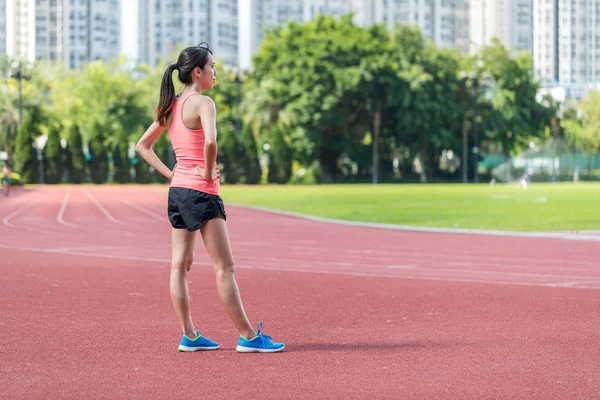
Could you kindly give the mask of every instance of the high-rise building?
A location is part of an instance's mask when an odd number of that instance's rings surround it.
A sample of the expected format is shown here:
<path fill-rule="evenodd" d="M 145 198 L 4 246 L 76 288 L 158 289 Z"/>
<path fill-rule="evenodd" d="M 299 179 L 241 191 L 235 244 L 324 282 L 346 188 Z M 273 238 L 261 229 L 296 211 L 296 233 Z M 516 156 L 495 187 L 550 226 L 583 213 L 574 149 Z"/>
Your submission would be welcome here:
<path fill-rule="evenodd" d="M 470 36 L 471 42 L 470 51 L 474 53 L 482 46 L 489 45 L 495 38 L 512 52 L 533 51 L 533 0 L 471 0 L 470 11 Z"/>
<path fill-rule="evenodd" d="M 470 15 L 470 7 L 473 0 L 455 0 L 455 43 L 454 47 L 464 53 L 468 53 L 470 49 L 470 41 L 471 37 L 470 26 L 471 22 Z"/>
<path fill-rule="evenodd" d="M 264 30 L 274 26 L 280 26 L 289 21 L 307 22 L 313 19 L 320 13 L 337 16 L 354 12 L 354 22 L 361 26 L 369 26 L 376 23 L 383 23 L 390 31 L 399 22 L 412 25 L 419 25 L 425 37 L 433 41 L 440 46 L 456 48 L 464 51 L 468 50 L 469 36 L 469 0 L 307 0 L 303 1 L 291 0 L 252 0 L 251 44 L 252 52 L 257 50 L 264 37 Z"/>
<path fill-rule="evenodd" d="M 9 55 L 17 58 L 32 61 L 36 60 L 35 35 L 36 26 L 35 21 L 35 0 L 7 0 L 12 3 L 10 9 L 11 13 L 8 17 L 9 27 L 11 31 L 10 39 L 12 39 L 12 43 L 7 46 L 9 50 Z"/>
<path fill-rule="evenodd" d="M 115 58 L 119 55 L 121 46 L 121 23 L 120 0 L 84 0 L 72 1 L 63 0 L 56 3 L 62 3 L 62 12 L 63 20 L 62 29 L 58 34 L 63 36 L 61 52 L 65 63 L 71 67 L 76 68 L 89 61 L 100 60 L 107 60 Z"/>
<path fill-rule="evenodd" d="M 61 60 L 66 65 L 72 68 L 77 68 L 90 61 L 115 58 L 119 53 L 120 47 L 120 0 L 9 0 L 11 4 L 11 18 L 8 30 L 11 32 L 12 42 L 9 47 L 9 55 L 33 62 L 37 60 Z"/>
<path fill-rule="evenodd" d="M 301 2 L 303 5 L 303 21 L 310 21 L 316 18 L 319 14 L 339 16 L 346 14 L 349 9 L 349 0 L 306 0 Z"/>
<path fill-rule="evenodd" d="M 260 44 L 264 38 L 265 31 L 271 28 L 284 25 L 288 22 L 308 22 L 314 19 L 317 15 L 321 14 L 339 16 L 346 14 L 348 11 L 347 0 L 306 0 L 302 1 L 294 0 L 251 0 L 251 22 L 250 33 L 251 37 L 250 44 L 253 53 L 258 50 Z"/>
<path fill-rule="evenodd" d="M 238 0 L 199 0 L 195 1 L 173 0 L 139 0 L 138 8 L 139 18 L 139 56 L 140 60 L 151 65 L 157 64 L 164 57 L 176 58 L 184 46 L 196 45 L 202 42 L 208 42 L 215 55 L 215 58 L 223 60 L 228 65 L 238 65 L 239 46 L 238 41 Z"/>
<path fill-rule="evenodd" d="M 6 33 L 7 29 L 6 23 L 7 21 L 6 17 L 7 15 L 6 0 L 0 0 L 0 57 L 4 56 L 7 51 L 7 37 Z"/>
<path fill-rule="evenodd" d="M 581 84 L 600 83 L 600 0 L 534 0 L 534 71 L 536 76 L 544 82 L 551 82 L 563 84 Z"/>

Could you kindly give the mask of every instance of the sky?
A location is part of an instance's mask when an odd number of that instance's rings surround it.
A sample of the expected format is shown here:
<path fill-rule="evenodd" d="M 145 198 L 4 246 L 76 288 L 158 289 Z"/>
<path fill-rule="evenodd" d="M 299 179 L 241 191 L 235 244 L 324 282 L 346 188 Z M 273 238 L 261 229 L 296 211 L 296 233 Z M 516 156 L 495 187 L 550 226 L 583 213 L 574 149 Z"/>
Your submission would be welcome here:
<path fill-rule="evenodd" d="M 138 18 L 137 9 L 139 0 L 121 0 L 121 40 L 123 53 L 129 58 L 136 59 L 138 55 Z M 238 15 L 240 26 L 239 30 L 240 66 L 243 69 L 247 69 L 250 64 L 250 39 L 249 35 L 250 27 L 250 0 L 238 0 Z M 203 41 L 203 38 L 198 38 L 199 42 Z"/>

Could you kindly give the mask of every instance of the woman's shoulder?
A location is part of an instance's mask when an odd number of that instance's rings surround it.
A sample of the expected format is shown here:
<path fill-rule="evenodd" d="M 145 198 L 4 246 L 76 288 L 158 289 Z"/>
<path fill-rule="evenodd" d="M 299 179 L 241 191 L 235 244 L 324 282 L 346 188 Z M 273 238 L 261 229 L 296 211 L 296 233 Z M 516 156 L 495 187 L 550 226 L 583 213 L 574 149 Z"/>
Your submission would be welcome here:
<path fill-rule="evenodd" d="M 214 101 L 209 95 L 201 94 L 197 95 L 199 96 L 194 96 L 198 101 L 203 102 L 210 103 L 214 103 Z"/>
<path fill-rule="evenodd" d="M 206 95 L 202 94 L 200 94 L 195 96 L 191 96 L 189 100 L 192 100 L 194 104 L 195 104 L 199 107 L 204 107 L 215 108 L 215 104 L 214 100 L 210 97 Z"/>

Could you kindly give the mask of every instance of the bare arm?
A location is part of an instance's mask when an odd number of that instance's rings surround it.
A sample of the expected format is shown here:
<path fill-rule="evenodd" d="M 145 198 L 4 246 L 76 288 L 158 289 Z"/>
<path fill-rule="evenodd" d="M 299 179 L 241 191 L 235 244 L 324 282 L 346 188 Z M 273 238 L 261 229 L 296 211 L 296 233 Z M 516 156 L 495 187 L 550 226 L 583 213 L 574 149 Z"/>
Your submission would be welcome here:
<path fill-rule="evenodd" d="M 154 121 L 139 140 L 136 146 L 136 150 L 149 165 L 168 179 L 172 179 L 173 173 L 159 158 L 154 152 L 152 147 L 154 143 L 162 133 L 166 127 L 160 125 L 157 121 Z"/>
<path fill-rule="evenodd" d="M 204 150 L 205 169 L 202 171 L 205 179 L 211 181 L 218 178 L 220 173 L 216 170 L 217 144 L 216 113 L 216 108 L 213 100 L 206 96 L 202 96 L 200 103 L 199 110 L 205 137 Z"/>

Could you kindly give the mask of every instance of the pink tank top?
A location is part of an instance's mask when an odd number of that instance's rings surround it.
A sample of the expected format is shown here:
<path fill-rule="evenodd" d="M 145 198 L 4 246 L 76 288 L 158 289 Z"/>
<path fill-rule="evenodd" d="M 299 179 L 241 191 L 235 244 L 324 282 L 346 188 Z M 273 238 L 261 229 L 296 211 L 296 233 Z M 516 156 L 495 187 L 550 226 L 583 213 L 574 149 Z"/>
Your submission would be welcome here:
<path fill-rule="evenodd" d="M 189 129 L 184 125 L 183 118 L 183 105 L 188 98 L 199 93 L 191 93 L 179 98 L 177 96 L 172 109 L 172 122 L 168 131 L 177 161 L 177 165 L 170 186 L 175 187 L 188 188 L 214 195 L 219 195 L 220 184 L 218 179 L 211 182 L 206 181 L 196 168 L 196 166 L 204 167 L 204 146 L 205 138 L 203 129 Z"/>

